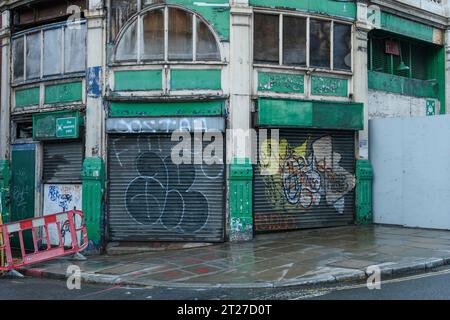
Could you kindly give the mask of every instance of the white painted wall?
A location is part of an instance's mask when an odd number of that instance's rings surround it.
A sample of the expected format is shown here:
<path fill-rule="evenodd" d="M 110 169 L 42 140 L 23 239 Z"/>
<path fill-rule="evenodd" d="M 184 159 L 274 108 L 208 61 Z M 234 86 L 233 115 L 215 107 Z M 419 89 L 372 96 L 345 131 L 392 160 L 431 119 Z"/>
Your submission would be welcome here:
<path fill-rule="evenodd" d="M 440 108 L 440 104 L 437 99 L 421 98 L 402 95 L 369 89 L 368 93 L 369 109 L 369 119 L 385 118 L 392 117 L 421 117 L 426 116 L 426 104 L 427 100 L 435 100 L 435 111 L 438 115 Z"/>
<path fill-rule="evenodd" d="M 373 199 L 374 207 L 374 223 L 391 224 L 413 227 L 445 229 L 450 230 L 450 146 L 449 142 L 450 132 L 450 115 L 414 118 L 395 118 L 371 120 L 369 124 L 370 132 L 370 158 L 374 171 Z"/>

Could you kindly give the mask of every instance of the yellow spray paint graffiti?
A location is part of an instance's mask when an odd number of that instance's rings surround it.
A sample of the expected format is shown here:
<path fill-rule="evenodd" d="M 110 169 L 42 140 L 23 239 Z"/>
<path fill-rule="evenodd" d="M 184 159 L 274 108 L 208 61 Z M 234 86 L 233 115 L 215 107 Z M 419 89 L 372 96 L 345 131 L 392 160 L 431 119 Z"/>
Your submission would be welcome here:
<path fill-rule="evenodd" d="M 259 168 L 265 187 L 265 195 L 274 208 L 282 210 L 294 210 L 306 212 L 323 202 L 335 208 L 336 212 L 343 214 L 345 203 L 345 195 L 354 189 L 356 182 L 355 177 L 340 165 L 341 155 L 333 150 L 331 136 L 325 136 L 313 141 L 310 136 L 301 145 L 293 146 L 285 139 L 281 139 L 278 146 L 279 152 L 277 157 L 272 153 L 276 141 L 269 139 L 262 143 L 261 148 Z"/>

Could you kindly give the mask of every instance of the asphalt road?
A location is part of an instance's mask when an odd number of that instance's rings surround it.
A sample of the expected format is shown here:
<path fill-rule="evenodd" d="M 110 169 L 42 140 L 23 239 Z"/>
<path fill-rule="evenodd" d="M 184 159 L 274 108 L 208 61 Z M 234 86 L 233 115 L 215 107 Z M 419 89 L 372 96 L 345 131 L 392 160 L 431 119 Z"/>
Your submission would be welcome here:
<path fill-rule="evenodd" d="M 105 285 L 82 284 L 81 290 L 67 290 L 66 281 L 35 278 L 16 279 L 0 278 L 0 300 L 20 300 L 24 299 L 43 300 L 170 300 L 274 300 L 330 299 L 371 300 L 384 299 L 388 300 L 397 299 L 425 299 L 450 300 L 450 269 L 449 267 L 430 273 L 403 277 L 395 279 L 384 279 L 381 286 L 381 290 L 368 290 L 364 284 L 344 285 L 303 289 L 295 288 L 269 289 L 186 289 L 164 288 L 139 288 Z"/>

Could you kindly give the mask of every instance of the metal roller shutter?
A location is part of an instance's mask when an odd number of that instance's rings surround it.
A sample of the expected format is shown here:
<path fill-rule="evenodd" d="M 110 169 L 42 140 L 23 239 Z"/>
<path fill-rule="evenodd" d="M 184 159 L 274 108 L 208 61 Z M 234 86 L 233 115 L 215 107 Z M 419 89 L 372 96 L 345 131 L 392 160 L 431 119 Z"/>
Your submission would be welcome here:
<path fill-rule="evenodd" d="M 45 183 L 81 183 L 82 179 L 81 175 L 84 150 L 84 145 L 80 140 L 75 142 L 56 142 L 58 143 L 48 142 L 44 143 L 43 168 L 43 179 Z"/>
<path fill-rule="evenodd" d="M 171 149 L 178 143 L 171 141 L 170 135 L 147 134 L 145 135 L 109 135 L 109 155 L 108 168 L 109 182 L 108 205 L 110 234 L 113 241 L 198 241 L 219 242 L 224 240 L 224 165 L 183 165 L 177 166 L 171 162 Z"/>
<path fill-rule="evenodd" d="M 280 160 L 276 174 L 270 175 L 261 175 L 263 166 L 260 162 L 255 168 L 254 197 L 254 212 L 255 228 L 257 232 L 263 232 L 275 230 L 285 230 L 347 225 L 354 221 L 355 154 L 354 131 L 337 131 L 288 129 L 290 130 L 280 130 Z"/>

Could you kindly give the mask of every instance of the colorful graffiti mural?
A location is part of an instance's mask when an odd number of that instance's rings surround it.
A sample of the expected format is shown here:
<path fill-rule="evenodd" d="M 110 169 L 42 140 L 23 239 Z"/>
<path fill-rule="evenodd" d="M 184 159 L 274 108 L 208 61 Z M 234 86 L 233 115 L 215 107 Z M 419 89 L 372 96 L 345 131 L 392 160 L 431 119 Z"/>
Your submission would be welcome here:
<path fill-rule="evenodd" d="M 337 213 L 343 213 L 345 205 L 345 195 L 354 189 L 356 182 L 354 175 L 349 172 L 340 165 L 342 155 L 333 150 L 332 140 L 331 136 L 324 136 L 316 140 L 309 138 L 302 144 L 297 146 L 290 145 L 287 139 L 281 139 L 278 146 L 279 154 L 277 161 L 273 161 L 270 150 L 276 142 L 267 139 L 261 149 L 261 159 L 259 165 L 259 171 L 267 173 L 262 175 L 265 186 L 265 193 L 270 202 L 274 207 L 295 209 L 305 212 L 318 205 L 324 200 L 327 205 L 334 207 Z"/>

